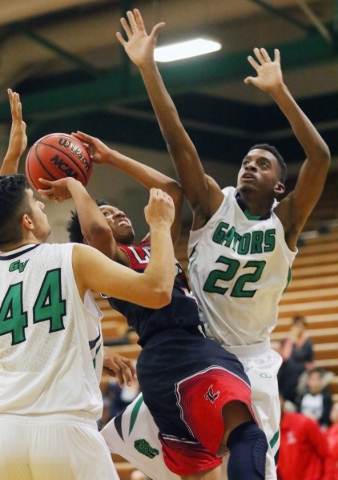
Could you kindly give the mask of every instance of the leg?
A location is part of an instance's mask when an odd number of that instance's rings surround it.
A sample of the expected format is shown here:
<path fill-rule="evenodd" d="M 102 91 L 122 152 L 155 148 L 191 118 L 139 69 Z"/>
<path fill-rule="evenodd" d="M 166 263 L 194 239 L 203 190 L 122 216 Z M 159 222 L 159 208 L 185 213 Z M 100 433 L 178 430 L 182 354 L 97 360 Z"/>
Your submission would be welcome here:
<path fill-rule="evenodd" d="M 221 472 L 220 470 L 220 466 L 218 466 L 218 467 L 190 475 L 186 476 L 181 476 L 181 480 L 220 480 L 220 476 Z"/>
<path fill-rule="evenodd" d="M 223 408 L 223 417 L 226 431 L 221 444 L 227 446 L 231 453 L 228 465 L 228 476 L 229 480 L 264 480 L 265 476 L 265 466 L 266 454 L 268 446 L 265 434 L 254 422 L 252 416 L 247 407 L 243 402 L 233 401 L 226 404 Z"/>

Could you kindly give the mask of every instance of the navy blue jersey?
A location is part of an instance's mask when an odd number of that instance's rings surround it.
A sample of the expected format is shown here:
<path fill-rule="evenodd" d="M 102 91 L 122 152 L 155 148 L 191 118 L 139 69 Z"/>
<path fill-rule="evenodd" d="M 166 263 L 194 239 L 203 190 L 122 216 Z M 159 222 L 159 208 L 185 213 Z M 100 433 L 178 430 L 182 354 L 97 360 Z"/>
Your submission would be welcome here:
<path fill-rule="evenodd" d="M 129 325 L 136 331 L 139 337 L 138 343 L 143 347 L 147 340 L 156 333 L 169 329 L 180 328 L 193 332 L 203 327 L 199 319 L 197 301 L 191 294 L 183 268 L 176 262 L 176 274 L 172 296 L 170 304 L 160 309 L 153 309 L 140 306 L 133 303 L 113 298 L 108 298 L 110 305 L 126 317 Z M 150 242 L 143 242 L 138 246 L 118 246 L 128 255 L 130 262 L 130 267 L 134 270 L 140 272 L 144 271 L 149 261 L 150 255 Z M 149 294 L 151 297 L 152 293 L 150 290 Z"/>

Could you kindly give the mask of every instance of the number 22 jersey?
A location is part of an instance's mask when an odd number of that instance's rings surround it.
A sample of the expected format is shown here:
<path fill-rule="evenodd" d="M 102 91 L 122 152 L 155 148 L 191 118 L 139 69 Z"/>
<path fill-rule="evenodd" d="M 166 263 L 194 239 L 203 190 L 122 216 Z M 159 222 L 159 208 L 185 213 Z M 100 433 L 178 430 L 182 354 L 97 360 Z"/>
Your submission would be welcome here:
<path fill-rule="evenodd" d="M 237 190 L 233 187 L 223 188 L 224 198 L 222 204 L 205 226 L 198 230 L 190 232 L 188 249 L 189 257 L 189 272 L 192 289 L 200 305 L 202 321 L 206 329 L 207 335 L 216 339 L 224 346 L 249 345 L 266 341 L 276 324 L 278 312 L 278 304 L 291 276 L 291 267 L 297 251 L 292 252 L 285 242 L 283 225 L 272 209 L 268 218 L 252 217 L 240 207 L 237 198 Z"/>

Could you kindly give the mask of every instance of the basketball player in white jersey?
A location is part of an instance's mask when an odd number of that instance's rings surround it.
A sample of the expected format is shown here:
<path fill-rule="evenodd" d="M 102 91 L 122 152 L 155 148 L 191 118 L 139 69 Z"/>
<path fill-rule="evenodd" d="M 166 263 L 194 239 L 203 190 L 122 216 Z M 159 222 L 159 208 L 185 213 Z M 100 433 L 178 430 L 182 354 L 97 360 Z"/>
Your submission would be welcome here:
<path fill-rule="evenodd" d="M 103 366 L 110 375 L 115 377 L 121 387 L 126 383 L 129 384 L 137 374 L 132 360 L 115 353 L 107 347 L 102 348 L 103 344 L 101 327 L 94 322 L 88 321 L 87 327 L 88 333 L 89 343 L 93 364 L 99 382 L 102 374 L 102 368 Z M 19 161 L 27 146 L 26 124 L 23 120 L 22 107 L 19 94 L 8 88 L 8 92 L 12 121 L 8 149 L 0 169 L 0 175 L 18 173 L 18 169 Z"/>
<path fill-rule="evenodd" d="M 88 246 L 73 244 L 45 244 L 50 228 L 43 204 L 35 198 L 24 176 L 13 174 L 0 177 L 0 414 L 0 480 L 94 480 L 118 479 L 106 445 L 98 431 L 96 422 L 102 415 L 102 399 L 88 343 L 87 322 L 99 325 L 102 315 L 94 302 L 90 290 L 99 291 L 152 308 L 160 308 L 170 302 L 175 272 L 173 248 L 170 233 L 174 212 L 172 199 L 159 189 L 151 189 L 149 203 L 145 210 L 146 218 L 150 226 L 153 242 L 152 258 L 145 272 L 140 274 L 107 259 L 103 254 Z"/>
<path fill-rule="evenodd" d="M 330 152 L 325 142 L 294 100 L 283 81 L 278 49 L 272 61 L 265 49 L 254 48 L 256 59 L 249 57 L 249 62 L 257 72 L 257 77 L 248 77 L 245 81 L 269 93 L 286 117 L 305 153 L 306 159 L 301 169 L 295 189 L 278 204 L 274 198 L 283 193 L 286 168 L 284 161 L 275 148 L 265 144 L 254 146 L 245 156 L 239 172 L 237 188 L 229 187 L 222 190 L 213 179 L 206 176 L 195 148 L 181 123 L 174 105 L 164 85 L 154 60 L 154 50 L 159 30 L 165 25 L 161 23 L 154 27 L 150 35 L 146 32 L 139 10 L 127 13 L 128 20 L 120 19 L 128 39 L 124 40 L 120 32 L 116 35 L 130 58 L 140 70 L 183 189 L 193 212 L 193 224 L 189 242 L 190 276 L 193 291 L 200 304 L 202 317 L 209 336 L 240 358 L 251 382 L 253 407 L 260 426 L 265 432 L 270 446 L 267 456 L 266 479 L 276 479 L 275 458 L 278 452 L 280 410 L 278 397 L 277 374 L 282 358 L 270 348 L 269 335 L 276 323 L 278 303 L 288 283 L 291 266 L 297 251 L 297 238 L 322 192 L 330 161 Z M 174 478 L 161 461 L 154 427 L 145 408 L 140 411 L 136 399 L 117 422 L 113 420 L 103 433 L 111 449 L 121 454 L 154 480 Z M 143 439 L 147 447 L 141 452 L 135 449 L 136 439 Z"/>

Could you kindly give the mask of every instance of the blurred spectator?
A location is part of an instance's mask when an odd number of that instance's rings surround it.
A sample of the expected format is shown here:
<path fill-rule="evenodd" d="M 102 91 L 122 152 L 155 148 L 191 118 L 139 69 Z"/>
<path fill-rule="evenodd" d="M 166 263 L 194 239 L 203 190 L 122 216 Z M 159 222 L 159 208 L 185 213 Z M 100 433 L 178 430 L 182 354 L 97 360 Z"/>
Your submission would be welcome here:
<path fill-rule="evenodd" d="M 333 459 L 329 452 L 328 442 L 324 434 L 317 423 L 308 417 L 298 413 L 286 412 L 284 408 L 284 400 L 281 396 L 281 441 L 277 472 L 278 476 L 278 480 L 333 480 L 334 470 L 334 464 Z"/>
<path fill-rule="evenodd" d="M 334 461 L 335 467 L 333 480 L 338 480 L 338 402 L 333 404 L 331 411 L 330 418 L 331 426 L 325 431 L 325 435 L 327 439 L 329 444 L 329 448 Z"/>
<path fill-rule="evenodd" d="M 306 393 L 301 397 L 298 403 L 298 411 L 318 422 L 323 429 L 327 428 L 329 424 L 329 420 L 332 403 L 332 398 L 330 392 L 324 384 L 325 369 L 315 368 L 308 373 Z"/>
<path fill-rule="evenodd" d="M 283 363 L 278 374 L 279 389 L 284 398 L 294 403 L 296 402 L 297 390 L 297 386 L 299 378 L 304 371 L 309 370 L 313 367 L 313 346 L 312 341 L 308 336 L 306 332 L 306 319 L 302 316 L 295 316 L 292 321 L 292 325 L 288 337 L 282 341 L 279 352 L 283 359 Z"/>

